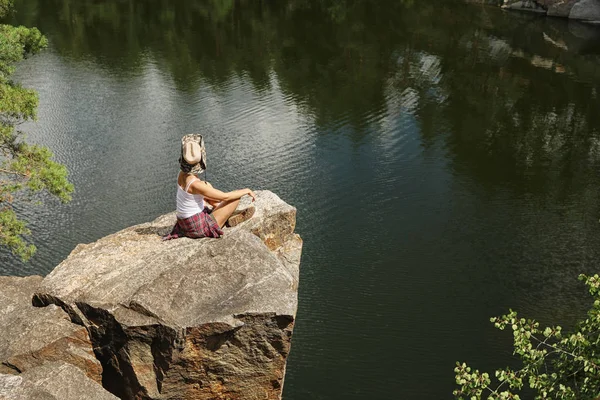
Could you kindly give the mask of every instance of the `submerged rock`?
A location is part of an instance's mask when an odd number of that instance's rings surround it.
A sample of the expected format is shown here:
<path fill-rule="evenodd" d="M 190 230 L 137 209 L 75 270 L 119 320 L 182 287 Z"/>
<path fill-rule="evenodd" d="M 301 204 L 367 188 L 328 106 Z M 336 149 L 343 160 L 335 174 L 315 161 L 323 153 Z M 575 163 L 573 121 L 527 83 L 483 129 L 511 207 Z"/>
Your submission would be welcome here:
<path fill-rule="evenodd" d="M 0 400 L 81 400 L 85 399 L 102 400 L 118 400 L 118 398 L 103 389 L 101 385 L 88 378 L 80 369 L 70 364 L 62 362 L 51 362 L 28 370 L 21 375 L 12 375 L 0 374 Z"/>
<path fill-rule="evenodd" d="M 167 233 L 175 222 L 174 213 L 159 218 L 153 222 L 129 228 L 87 245 L 80 245 L 43 280 L 34 297 L 37 306 L 58 305 L 68 313 L 73 321 L 88 328 L 98 358 L 104 367 L 103 384 L 111 392 L 124 399 L 280 399 L 296 311 L 299 268 L 302 240 L 294 233 L 296 210 L 269 191 L 259 191 L 255 202 L 256 212 L 252 219 L 226 231 L 222 239 L 179 239 L 162 242 L 159 235 Z"/>
<path fill-rule="evenodd" d="M 38 276 L 24 277 L 0 277 L 0 346 L 0 373 L 11 374 L 18 374 L 52 361 L 61 361 L 69 363 L 79 368 L 93 380 L 101 382 L 102 367 L 95 357 L 87 330 L 82 326 L 72 323 L 69 317 L 63 310 L 56 306 L 40 309 L 32 306 L 32 296 L 35 289 L 43 279 Z"/>

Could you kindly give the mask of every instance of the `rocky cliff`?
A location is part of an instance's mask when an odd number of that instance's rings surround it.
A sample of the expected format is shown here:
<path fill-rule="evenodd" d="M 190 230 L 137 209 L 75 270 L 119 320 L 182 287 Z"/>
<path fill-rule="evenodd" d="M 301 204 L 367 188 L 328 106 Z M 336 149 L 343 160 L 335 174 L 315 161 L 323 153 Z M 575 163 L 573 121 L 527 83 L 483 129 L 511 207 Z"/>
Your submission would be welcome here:
<path fill-rule="evenodd" d="M 519 10 L 536 12 L 550 16 L 563 17 L 593 23 L 600 23 L 600 0 L 503 0 L 503 8 Z"/>
<path fill-rule="evenodd" d="M 131 227 L 87 245 L 80 245 L 40 283 L 35 277 L 21 283 L 20 307 L 65 325 L 60 332 L 35 346 L 26 344 L 7 352 L 0 341 L 0 360 L 4 366 L 4 386 L 28 388 L 36 382 L 26 376 L 22 366 L 31 364 L 27 355 L 39 351 L 77 336 L 79 348 L 58 351 L 48 362 L 63 362 L 62 369 L 75 367 L 92 383 L 99 380 L 107 391 L 122 399 L 279 399 L 282 392 L 286 361 L 289 352 L 296 311 L 299 268 L 302 241 L 294 232 L 296 210 L 269 191 L 259 191 L 257 195 L 256 212 L 252 219 L 226 231 L 222 239 L 180 239 L 162 242 L 159 235 L 169 231 L 175 220 L 174 214 L 163 216 L 153 222 Z M 32 329 L 14 328 L 9 333 L 8 342 L 25 330 L 31 338 L 41 336 Z M 24 383 L 15 386 L 15 379 L 22 376 Z M 24 301 L 33 294 L 33 307 Z M 0 400 L 2 396 L 3 379 L 0 374 Z M 44 362 L 39 362 L 40 368 L 48 365 Z M 3 314 L 14 315 L 9 310 Z"/>

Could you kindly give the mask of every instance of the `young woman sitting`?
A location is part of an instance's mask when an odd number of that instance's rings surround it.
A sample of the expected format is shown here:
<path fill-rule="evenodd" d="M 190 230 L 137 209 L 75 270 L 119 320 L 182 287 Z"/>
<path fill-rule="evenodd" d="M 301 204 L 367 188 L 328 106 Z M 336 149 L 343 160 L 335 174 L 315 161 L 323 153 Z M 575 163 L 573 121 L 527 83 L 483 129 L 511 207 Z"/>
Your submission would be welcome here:
<path fill-rule="evenodd" d="M 180 170 L 177 181 L 176 211 L 177 221 L 170 234 L 164 236 L 162 240 L 168 240 L 184 236 L 192 238 L 212 237 L 217 238 L 223 235 L 222 229 L 224 225 L 234 226 L 249 219 L 254 214 L 255 208 L 251 206 L 234 214 L 242 196 L 249 195 L 255 201 L 255 193 L 249 189 L 241 189 L 229 192 L 223 192 L 213 187 L 210 183 L 201 180 L 196 176 L 206 170 L 206 154 L 202 136 L 197 134 L 183 136 L 180 161 Z M 205 203 L 209 204 L 212 208 L 207 207 Z"/>

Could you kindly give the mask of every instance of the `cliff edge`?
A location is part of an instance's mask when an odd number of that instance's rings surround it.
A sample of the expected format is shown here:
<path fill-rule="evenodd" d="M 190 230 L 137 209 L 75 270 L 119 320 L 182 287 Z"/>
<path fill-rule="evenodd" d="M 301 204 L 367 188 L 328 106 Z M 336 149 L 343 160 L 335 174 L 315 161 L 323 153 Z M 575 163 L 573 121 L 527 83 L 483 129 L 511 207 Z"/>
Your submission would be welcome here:
<path fill-rule="evenodd" d="M 77 246 L 70 255 L 36 286 L 33 297 L 33 305 L 52 313 L 59 307 L 76 327 L 85 327 L 95 356 L 101 366 L 103 388 L 122 399 L 280 399 L 297 307 L 297 296 L 302 240 L 294 233 L 296 210 L 270 191 L 258 191 L 255 204 L 256 212 L 251 219 L 233 228 L 227 228 L 222 239 L 193 239 L 183 238 L 162 242 L 160 236 L 171 229 L 175 221 L 174 213 L 160 217 L 152 222 L 128 228 L 90 244 Z M 88 368 L 87 377 L 97 372 Z M 248 198 L 242 206 L 250 204 Z"/>

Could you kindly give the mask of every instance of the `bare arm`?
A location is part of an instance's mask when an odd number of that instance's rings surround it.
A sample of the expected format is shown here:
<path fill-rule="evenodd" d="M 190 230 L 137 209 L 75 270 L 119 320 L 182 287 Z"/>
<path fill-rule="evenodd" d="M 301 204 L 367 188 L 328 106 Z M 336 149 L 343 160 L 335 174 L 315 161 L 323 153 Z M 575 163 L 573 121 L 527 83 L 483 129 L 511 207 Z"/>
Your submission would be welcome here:
<path fill-rule="evenodd" d="M 239 199 L 245 195 L 251 196 L 253 202 L 255 199 L 255 195 L 253 191 L 247 188 L 233 191 L 229 192 L 223 192 L 219 190 L 214 188 L 209 184 L 204 182 L 196 181 L 191 185 L 191 192 L 194 194 L 199 194 L 207 198 L 219 201 L 230 201 Z"/>

